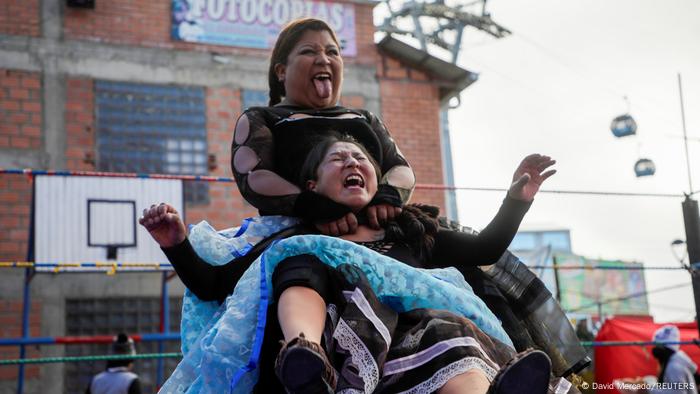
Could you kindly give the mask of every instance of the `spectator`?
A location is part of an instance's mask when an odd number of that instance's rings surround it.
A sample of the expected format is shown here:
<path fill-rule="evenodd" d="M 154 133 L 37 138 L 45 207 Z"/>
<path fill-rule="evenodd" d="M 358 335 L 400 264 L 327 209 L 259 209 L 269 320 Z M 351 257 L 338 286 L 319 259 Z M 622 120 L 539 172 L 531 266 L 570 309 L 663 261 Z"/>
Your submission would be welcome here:
<path fill-rule="evenodd" d="M 132 359 L 107 360 L 106 370 L 94 376 L 91 381 L 86 391 L 86 394 L 141 394 L 141 388 L 138 375 L 132 372 L 134 360 Z M 111 348 L 111 354 L 116 355 L 136 355 L 136 352 L 133 340 L 123 333 L 119 333 L 114 339 Z"/>
<path fill-rule="evenodd" d="M 621 381 L 624 386 L 618 390 L 622 393 L 657 394 L 698 394 L 697 383 L 696 379 L 698 371 L 697 365 L 680 348 L 680 331 L 675 325 L 664 325 L 653 334 L 653 341 L 657 343 L 652 350 L 652 354 L 659 363 L 659 372 L 656 384 L 648 384 L 654 380 L 640 378 L 634 379 L 625 379 Z"/>

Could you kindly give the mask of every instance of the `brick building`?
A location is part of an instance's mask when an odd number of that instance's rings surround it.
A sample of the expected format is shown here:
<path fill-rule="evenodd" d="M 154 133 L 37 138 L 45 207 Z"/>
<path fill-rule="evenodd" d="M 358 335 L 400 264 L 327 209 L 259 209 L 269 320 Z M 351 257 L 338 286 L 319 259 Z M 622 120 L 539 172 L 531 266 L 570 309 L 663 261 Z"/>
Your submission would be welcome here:
<path fill-rule="evenodd" d="M 235 121 L 245 107 L 266 102 L 268 49 L 184 41 L 172 37 L 175 0 L 141 1 L 94 1 L 94 8 L 68 7 L 71 1 L 39 0 L 0 0 L 0 168 L 19 168 L 189 174 L 203 174 L 230 177 L 230 144 Z M 342 105 L 366 108 L 381 116 L 414 169 L 419 183 L 443 184 L 440 114 L 449 99 L 475 80 L 474 75 L 389 37 L 375 44 L 372 20 L 373 1 L 358 0 L 334 2 L 353 13 L 354 53 L 346 56 Z M 31 278 L 29 336 L 98 335 L 124 330 L 130 333 L 158 331 L 162 273 L 104 275 L 80 273 L 61 275 L 41 274 Z M 0 261 L 25 261 L 30 243 L 32 184 L 30 177 L 0 173 Z M 231 183 L 185 184 L 186 223 L 195 223 L 205 218 L 217 228 L 228 227 L 255 213 Z M 82 392 L 89 374 L 102 368 L 101 362 L 34 365 L 25 369 L 24 392 Z M 20 338 L 24 269 L 4 269 L 0 281 L 0 338 Z M 27 357 L 73 354 L 104 354 L 107 347 L 96 345 L 87 347 L 53 346 L 29 347 Z M 170 132 L 179 135 L 179 146 L 161 145 L 142 154 L 114 134 L 127 133 L 144 146 Z M 183 288 L 176 278 L 170 282 L 172 330 L 178 331 L 179 303 Z M 156 387 L 155 360 L 141 360 L 136 367 L 147 390 Z M 0 393 L 17 390 L 17 367 L 0 367 Z M 438 190 L 417 190 L 412 200 L 445 207 L 445 193 Z M 145 100 L 155 114 L 140 123 L 128 102 Z M 0 347 L 0 358 L 18 358 L 18 347 Z M 155 344 L 139 344 L 139 352 L 157 351 Z M 177 101 L 188 101 L 188 110 L 178 112 Z M 210 12 L 223 2 L 209 1 Z M 177 351 L 177 343 L 169 343 L 165 350 Z M 187 125 L 172 124 L 173 116 Z M 163 155 L 174 155 L 174 161 L 163 160 Z M 166 370 L 173 367 L 175 360 L 167 361 Z M 133 129 L 133 124 L 152 126 Z"/>

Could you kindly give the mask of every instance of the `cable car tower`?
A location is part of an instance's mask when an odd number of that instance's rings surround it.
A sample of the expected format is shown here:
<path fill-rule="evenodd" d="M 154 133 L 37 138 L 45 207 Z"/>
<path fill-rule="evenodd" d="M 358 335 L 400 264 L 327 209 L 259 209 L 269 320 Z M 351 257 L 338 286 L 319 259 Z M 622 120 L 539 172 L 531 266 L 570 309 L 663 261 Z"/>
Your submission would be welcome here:
<path fill-rule="evenodd" d="M 483 32 L 497 39 L 505 37 L 511 34 L 509 30 L 493 21 L 486 9 L 487 0 L 452 0 L 449 5 L 443 0 L 382 0 L 388 14 L 376 28 L 377 31 L 384 32 L 389 36 L 396 35 L 404 35 L 409 36 L 417 40 L 422 51 L 429 55 L 428 43 L 448 51 L 451 55 L 451 64 L 455 67 L 458 60 L 465 28 L 471 27 Z M 460 95 L 459 90 L 452 98 L 456 98 L 456 104 L 449 103 L 450 99 L 443 103 L 440 113 L 441 123 L 440 128 L 443 163 L 443 172 L 445 176 L 445 184 L 454 186 L 454 179 L 447 111 L 451 108 L 456 108 L 460 103 Z M 446 211 L 446 216 L 453 220 L 458 220 L 456 197 L 456 192 L 452 190 L 445 193 Z M 473 83 L 477 79 L 478 74 L 460 70 L 469 74 Z"/>
<path fill-rule="evenodd" d="M 377 30 L 392 34 L 408 35 L 418 40 L 423 51 L 428 52 L 428 43 L 441 47 L 451 53 L 451 63 L 456 64 L 461 46 L 464 29 L 468 26 L 475 28 L 497 38 L 502 38 L 512 34 L 509 30 L 493 21 L 486 9 L 487 0 L 477 0 L 465 3 L 446 4 L 444 0 L 426 1 L 410 0 L 406 1 L 394 0 L 383 0 L 389 12 L 381 25 L 377 26 Z M 412 25 L 413 29 L 405 28 Z"/>

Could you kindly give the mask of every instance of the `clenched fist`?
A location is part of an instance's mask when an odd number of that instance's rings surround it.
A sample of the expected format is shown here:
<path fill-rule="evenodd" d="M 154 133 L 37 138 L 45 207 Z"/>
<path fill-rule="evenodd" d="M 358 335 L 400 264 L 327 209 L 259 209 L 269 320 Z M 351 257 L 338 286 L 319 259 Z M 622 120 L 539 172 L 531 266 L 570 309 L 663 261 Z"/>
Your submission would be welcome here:
<path fill-rule="evenodd" d="M 139 219 L 139 223 L 147 229 L 152 237 L 161 247 L 165 248 L 174 246 L 184 241 L 187 235 L 185 226 L 176 209 L 170 205 L 163 202 L 158 205 L 153 205 L 149 208 L 144 209 L 142 217 Z"/>

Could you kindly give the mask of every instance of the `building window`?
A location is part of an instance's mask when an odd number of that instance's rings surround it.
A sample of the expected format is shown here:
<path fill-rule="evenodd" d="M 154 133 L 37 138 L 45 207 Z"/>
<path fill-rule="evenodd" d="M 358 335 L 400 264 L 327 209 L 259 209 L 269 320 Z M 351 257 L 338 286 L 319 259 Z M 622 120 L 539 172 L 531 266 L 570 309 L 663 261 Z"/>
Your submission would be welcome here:
<path fill-rule="evenodd" d="M 206 175 L 208 171 L 205 96 L 203 88 L 102 81 L 97 81 L 95 85 L 97 133 L 97 166 L 100 171 L 197 175 Z M 189 182 L 184 183 L 185 202 L 197 204 L 208 204 L 209 200 L 207 182 Z"/>
<path fill-rule="evenodd" d="M 115 335 L 120 332 L 130 334 L 155 333 L 160 332 L 160 298 L 148 297 L 130 298 L 66 299 L 66 336 Z M 64 385 L 66 393 L 84 393 L 92 377 L 105 369 L 106 361 L 65 363 Z M 133 371 L 138 374 L 143 392 L 157 392 L 157 359 L 140 359 L 135 362 Z M 110 353 L 110 344 L 82 344 L 80 345 L 66 345 L 66 356 L 104 355 Z M 173 296 L 170 300 L 170 332 L 179 332 L 182 298 Z M 138 342 L 136 348 L 138 353 L 159 353 L 157 342 Z M 164 363 L 164 378 L 169 377 L 180 360 L 176 358 L 165 358 Z M 180 352 L 180 341 L 164 341 L 164 352 Z"/>

